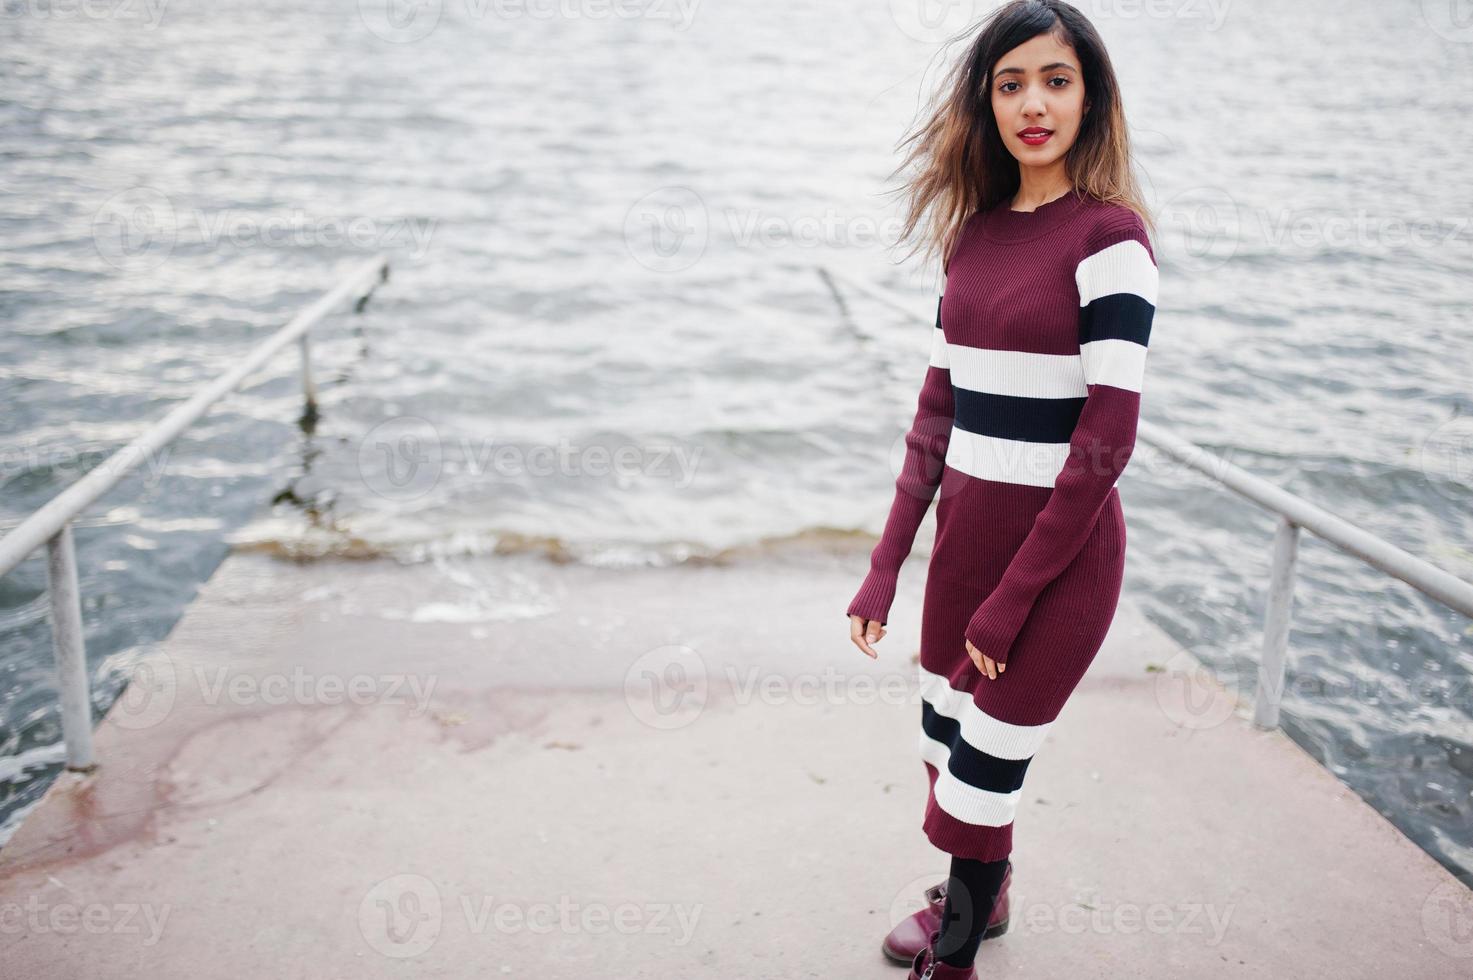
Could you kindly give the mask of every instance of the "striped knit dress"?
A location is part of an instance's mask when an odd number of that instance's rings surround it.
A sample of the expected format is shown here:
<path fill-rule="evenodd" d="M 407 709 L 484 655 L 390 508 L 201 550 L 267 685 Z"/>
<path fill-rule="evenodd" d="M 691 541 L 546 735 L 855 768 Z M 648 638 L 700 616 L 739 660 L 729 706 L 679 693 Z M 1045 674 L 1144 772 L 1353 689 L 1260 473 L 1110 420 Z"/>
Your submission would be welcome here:
<path fill-rule="evenodd" d="M 1124 569 L 1126 527 L 1116 483 L 1132 452 L 1158 280 L 1154 254 L 1138 214 L 1071 191 L 1031 212 L 1012 211 L 1007 201 L 967 219 L 953 254 L 940 300 L 930 357 L 891 511 L 867 574 L 847 613 L 884 623 L 894 597 L 898 574 L 927 508 L 936 500 L 936 534 L 924 589 L 919 676 L 922 707 L 919 747 L 930 785 L 922 828 L 931 843 L 950 854 L 988 861 L 1008 856 L 1026 768 L 1104 640 L 1117 606 Z M 969 658 L 963 638 L 1008 669 L 992 681 Z"/>

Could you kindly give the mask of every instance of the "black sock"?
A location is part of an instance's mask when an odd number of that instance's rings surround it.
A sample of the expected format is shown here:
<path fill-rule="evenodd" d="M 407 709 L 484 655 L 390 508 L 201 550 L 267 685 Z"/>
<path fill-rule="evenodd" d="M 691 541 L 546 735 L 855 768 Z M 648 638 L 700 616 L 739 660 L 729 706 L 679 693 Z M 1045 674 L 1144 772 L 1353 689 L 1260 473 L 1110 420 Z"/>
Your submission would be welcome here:
<path fill-rule="evenodd" d="M 973 964 L 1009 863 L 1006 858 L 989 862 L 953 856 L 943 909 L 941 935 L 937 942 L 936 955 L 940 961 L 952 966 L 965 967 Z"/>

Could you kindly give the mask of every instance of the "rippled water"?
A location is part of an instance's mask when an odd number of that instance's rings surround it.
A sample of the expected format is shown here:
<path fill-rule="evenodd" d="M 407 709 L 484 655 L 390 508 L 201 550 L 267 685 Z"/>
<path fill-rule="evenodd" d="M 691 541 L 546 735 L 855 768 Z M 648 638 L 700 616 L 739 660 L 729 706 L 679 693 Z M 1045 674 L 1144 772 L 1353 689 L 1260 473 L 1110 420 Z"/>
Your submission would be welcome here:
<path fill-rule="evenodd" d="M 315 340 L 323 419 L 304 434 L 294 360 L 285 355 L 87 513 L 77 531 L 97 708 L 110 704 L 134 655 L 165 633 L 231 542 L 296 555 L 525 547 L 601 564 L 658 561 L 834 529 L 877 532 L 892 493 L 888 454 L 910 416 L 926 356 L 927 330 L 852 294 L 846 319 L 815 270 L 826 263 L 912 296 L 925 328 L 935 273 L 883 246 L 897 214 L 883 187 L 900 137 L 943 59 L 918 7 L 765 0 L 630 6 L 640 17 L 596 16 L 608 5 L 574 4 L 191 2 L 96 5 L 106 16 L 0 0 L 0 100 L 3 524 L 12 525 L 238 358 L 362 254 L 388 250 L 395 273 L 362 316 L 334 316 Z M 1086 4 L 1110 42 L 1161 231 L 1162 288 L 1144 415 L 1461 576 L 1473 579 L 1469 513 L 1473 189 L 1461 120 L 1473 107 L 1473 35 L 1446 2 Z M 1301 551 L 1286 724 L 1292 735 L 1447 866 L 1473 868 L 1473 645 L 1468 621 L 1307 536 Z M 1121 485 L 1132 529 L 1127 591 L 1159 623 L 1228 678 L 1252 687 L 1274 521 L 1256 508 L 1142 448 Z M 0 579 L 0 757 L 6 836 L 60 764 L 41 560 Z"/>

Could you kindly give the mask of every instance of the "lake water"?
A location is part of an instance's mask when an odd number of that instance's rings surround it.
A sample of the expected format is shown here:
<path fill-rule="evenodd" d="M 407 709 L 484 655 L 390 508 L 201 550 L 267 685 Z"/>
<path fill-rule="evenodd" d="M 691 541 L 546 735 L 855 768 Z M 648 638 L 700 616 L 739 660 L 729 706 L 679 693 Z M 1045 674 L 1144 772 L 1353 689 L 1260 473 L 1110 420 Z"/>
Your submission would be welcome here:
<path fill-rule="evenodd" d="M 893 487 L 890 454 L 912 412 L 927 353 L 936 273 L 890 248 L 899 213 L 886 188 L 899 140 L 947 58 L 929 13 L 980 14 L 985 6 L 744 0 L 738 3 L 252 2 L 0 3 L 0 406 L 0 529 L 8 529 L 237 359 L 362 254 L 388 251 L 394 276 L 361 317 L 332 317 L 314 341 L 323 419 L 306 435 L 290 353 L 89 510 L 76 528 L 96 705 L 104 710 L 145 646 L 163 636 L 232 543 L 285 555 L 396 554 L 406 559 L 504 548 L 604 564 L 639 564 L 850 531 L 862 547 L 881 527 Z M 1473 29 L 1451 2 L 1122 2 L 1085 4 L 1111 46 L 1160 234 L 1161 292 L 1143 415 L 1462 577 L 1471 578 L 1473 194 L 1465 119 L 1473 108 Z M 1291 734 L 1440 862 L 1473 869 L 1473 637 L 1467 620 L 1306 535 L 1301 553 L 1285 723 Z M 1226 679 L 1253 685 L 1273 531 L 1271 516 L 1142 447 L 1120 485 L 1132 531 L 1127 596 Z M 39 797 L 61 762 L 40 556 L 0 582 L 0 841 Z M 852 294 L 844 317 L 816 269 L 827 264 L 913 298 L 918 321 Z M 904 574 L 923 576 L 924 536 Z M 493 596 L 518 616 L 518 596 Z"/>

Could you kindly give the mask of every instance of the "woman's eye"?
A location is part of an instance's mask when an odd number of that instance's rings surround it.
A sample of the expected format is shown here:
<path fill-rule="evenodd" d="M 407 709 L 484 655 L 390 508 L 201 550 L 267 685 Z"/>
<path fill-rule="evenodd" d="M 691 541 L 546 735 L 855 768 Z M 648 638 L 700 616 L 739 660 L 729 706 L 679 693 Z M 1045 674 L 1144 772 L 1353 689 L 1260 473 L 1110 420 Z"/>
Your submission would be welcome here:
<path fill-rule="evenodd" d="M 1049 80 L 1049 84 L 1053 87 L 1061 88 L 1067 86 L 1071 80 L 1066 76 L 1055 76 Z M 1010 93 L 1017 90 L 1019 83 L 1015 81 L 1006 81 L 998 85 L 998 91 L 1005 93 Z M 1059 85 L 1052 85 L 1056 82 L 1063 83 Z"/>

